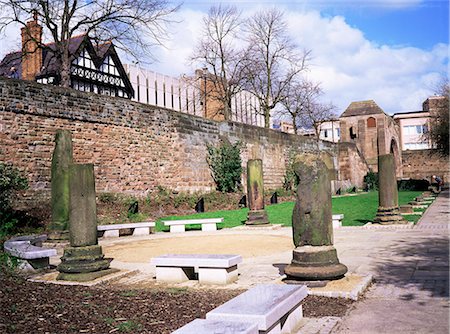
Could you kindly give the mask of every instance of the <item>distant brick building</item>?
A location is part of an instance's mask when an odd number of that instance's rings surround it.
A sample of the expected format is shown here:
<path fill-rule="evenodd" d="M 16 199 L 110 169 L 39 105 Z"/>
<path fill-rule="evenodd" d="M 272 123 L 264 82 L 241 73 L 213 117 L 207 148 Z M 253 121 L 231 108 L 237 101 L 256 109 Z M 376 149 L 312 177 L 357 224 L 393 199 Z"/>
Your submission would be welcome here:
<path fill-rule="evenodd" d="M 378 169 L 377 160 L 378 162 L 378 155 L 393 153 L 396 163 L 398 177 L 402 177 L 402 165 L 400 144 L 400 134 L 399 127 L 392 117 L 388 115 L 372 100 L 366 101 L 352 102 L 340 117 L 340 141 L 355 143 L 358 149 L 364 157 L 370 169 L 376 172 Z"/>

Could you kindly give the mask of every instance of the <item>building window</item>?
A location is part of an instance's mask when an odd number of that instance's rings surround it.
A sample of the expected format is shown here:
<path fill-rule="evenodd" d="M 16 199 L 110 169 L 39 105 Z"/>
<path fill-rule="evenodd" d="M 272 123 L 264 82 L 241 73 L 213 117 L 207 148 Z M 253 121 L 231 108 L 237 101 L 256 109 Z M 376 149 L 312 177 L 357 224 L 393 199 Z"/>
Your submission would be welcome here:
<path fill-rule="evenodd" d="M 423 142 L 416 142 L 406 143 L 404 144 L 404 148 L 407 150 L 412 150 L 429 149 L 430 147 L 431 146 L 427 143 L 429 142 L 421 141 Z"/>
<path fill-rule="evenodd" d="M 424 134 L 428 133 L 428 130 L 427 125 L 423 124 L 424 125 L 415 125 L 403 126 L 403 130 L 404 134 L 409 135 L 413 135 Z"/>
<path fill-rule="evenodd" d="M 350 139 L 355 139 L 357 137 L 355 133 L 354 132 L 353 127 L 350 127 L 349 131 L 350 137 Z"/>
<path fill-rule="evenodd" d="M 367 120 L 367 127 L 370 128 L 375 128 L 376 126 L 376 119 L 372 117 L 369 117 Z"/>

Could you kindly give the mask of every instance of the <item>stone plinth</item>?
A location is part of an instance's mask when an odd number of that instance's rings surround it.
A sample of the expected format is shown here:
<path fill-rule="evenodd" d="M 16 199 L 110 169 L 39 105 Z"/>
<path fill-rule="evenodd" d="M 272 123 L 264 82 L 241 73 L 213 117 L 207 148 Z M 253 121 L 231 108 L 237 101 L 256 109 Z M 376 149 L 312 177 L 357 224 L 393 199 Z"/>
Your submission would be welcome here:
<path fill-rule="evenodd" d="M 414 213 L 414 209 L 412 205 L 403 205 L 398 209 L 400 209 L 400 213 L 406 214 L 411 213 L 411 214 Z"/>
<path fill-rule="evenodd" d="M 248 214 L 248 218 L 246 222 L 247 225 L 254 225 L 267 224 L 269 223 L 266 212 L 264 209 L 264 191 L 263 176 L 262 159 L 255 159 L 247 161 L 247 193 L 249 213 Z"/>
<path fill-rule="evenodd" d="M 376 216 L 373 222 L 385 225 L 388 224 L 407 224 L 408 222 L 401 216 L 398 201 L 398 195 L 396 174 L 395 160 L 393 154 L 387 154 L 385 155 L 380 155 L 378 158 L 379 191 L 379 204 Z"/>
<path fill-rule="evenodd" d="M 55 138 L 55 146 L 52 157 L 51 174 L 51 197 L 52 221 L 48 229 L 48 238 L 51 240 L 67 240 L 69 236 L 68 230 L 69 218 L 69 167 L 73 161 L 72 139 L 71 132 L 67 130 L 57 130 Z"/>
<path fill-rule="evenodd" d="M 81 165 L 73 164 L 69 166 L 70 206 L 70 219 L 69 223 L 70 241 L 70 247 L 66 247 L 60 264 L 57 269 L 60 273 L 56 279 L 61 280 L 89 281 L 111 273 L 116 270 L 108 268 L 112 259 L 105 259 L 101 247 L 98 245 L 97 234 L 94 169 L 92 164 Z"/>
<path fill-rule="evenodd" d="M 347 267 L 338 261 L 336 250 L 333 246 L 333 235 L 331 205 L 331 187 L 329 170 L 316 154 L 304 154 L 296 157 L 294 169 L 300 180 L 297 191 L 297 198 L 293 213 L 293 237 L 295 248 L 293 252 L 293 261 L 284 269 L 289 279 L 304 280 L 327 280 L 341 278 L 347 271 Z"/>

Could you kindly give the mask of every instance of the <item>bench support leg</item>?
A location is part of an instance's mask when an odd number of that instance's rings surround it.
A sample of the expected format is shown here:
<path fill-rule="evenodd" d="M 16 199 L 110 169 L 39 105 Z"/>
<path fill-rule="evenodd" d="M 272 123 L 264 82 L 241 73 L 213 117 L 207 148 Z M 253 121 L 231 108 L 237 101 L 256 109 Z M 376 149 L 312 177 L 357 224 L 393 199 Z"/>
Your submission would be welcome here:
<path fill-rule="evenodd" d="M 185 232 L 185 225 L 171 225 L 170 228 L 170 232 L 173 233 L 181 232 Z"/>
<path fill-rule="evenodd" d="M 140 227 L 138 228 L 134 228 L 133 234 L 131 235 L 135 236 L 148 235 L 150 234 L 150 228 L 148 227 Z"/>
<path fill-rule="evenodd" d="M 108 230 L 104 231 L 103 237 L 106 238 L 112 238 L 119 237 L 119 231 L 118 229 L 116 230 Z"/>
<path fill-rule="evenodd" d="M 232 283 L 238 279 L 238 274 L 237 265 L 229 268 L 199 268 L 198 271 L 199 283 L 201 284 L 224 285 Z"/>
<path fill-rule="evenodd" d="M 333 219 L 332 222 L 333 228 L 338 228 L 342 227 L 342 222 L 341 220 L 337 220 Z"/>
<path fill-rule="evenodd" d="M 169 267 L 164 267 L 156 266 L 156 278 L 157 282 L 177 283 L 181 283 L 189 280 L 195 278 L 194 268 Z"/>
<path fill-rule="evenodd" d="M 216 223 L 203 223 L 202 226 L 202 231 L 216 231 L 217 229 Z"/>
<path fill-rule="evenodd" d="M 301 321 L 303 317 L 302 305 L 298 305 L 296 308 L 285 317 L 281 320 L 281 333 L 284 334 L 294 333 L 300 324 Z"/>

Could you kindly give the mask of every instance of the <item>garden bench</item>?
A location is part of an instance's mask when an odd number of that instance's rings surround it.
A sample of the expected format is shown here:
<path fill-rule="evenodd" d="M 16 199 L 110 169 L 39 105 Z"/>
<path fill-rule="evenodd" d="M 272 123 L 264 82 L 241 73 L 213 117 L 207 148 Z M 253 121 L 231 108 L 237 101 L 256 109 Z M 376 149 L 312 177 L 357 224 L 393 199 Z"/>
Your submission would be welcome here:
<path fill-rule="evenodd" d="M 337 228 L 342 227 L 342 221 L 344 217 L 344 214 L 334 214 L 336 215 L 332 215 L 332 222 L 333 228 Z"/>
<path fill-rule="evenodd" d="M 252 322 L 258 325 L 259 333 L 293 333 L 296 328 L 300 325 L 303 315 L 301 302 L 307 295 L 307 287 L 303 285 L 273 284 L 262 284 L 256 286 L 209 312 L 206 315 L 206 320 L 236 321 Z"/>
<path fill-rule="evenodd" d="M 164 225 L 166 226 L 170 226 L 170 232 L 185 232 L 185 226 L 187 225 L 196 224 L 200 224 L 202 229 L 202 231 L 216 231 L 217 229 L 217 223 L 221 223 L 223 222 L 223 218 L 207 218 L 205 219 L 197 219 L 177 220 L 163 221 Z"/>
<path fill-rule="evenodd" d="M 97 231 L 104 232 L 102 236 L 106 238 L 115 237 L 119 237 L 121 233 L 119 233 L 121 229 L 132 229 L 133 231 L 132 236 L 150 235 L 150 229 L 155 227 L 155 222 L 140 222 L 138 223 L 115 224 L 105 225 L 97 225 Z"/>
<path fill-rule="evenodd" d="M 198 278 L 199 284 L 212 284 L 223 285 L 231 283 L 237 280 L 238 276 L 238 271 L 237 264 L 242 263 L 242 257 L 238 255 L 210 254 L 168 254 L 152 258 L 151 263 L 156 266 L 156 280 L 160 282 L 179 283 Z"/>
<path fill-rule="evenodd" d="M 174 334 L 193 334 L 191 333 L 200 334 L 224 333 L 243 334 L 258 334 L 258 328 L 256 324 L 247 322 L 236 322 L 216 320 L 196 319 L 191 322 L 171 333 Z"/>
<path fill-rule="evenodd" d="M 31 235 L 29 236 L 21 236 L 10 239 L 4 243 L 4 248 L 5 252 L 11 255 L 20 259 L 29 264 L 32 268 L 27 269 L 38 269 L 45 268 L 49 267 L 49 257 L 57 255 L 56 249 L 50 248 L 43 248 L 42 243 L 47 239 L 47 235 Z"/>

